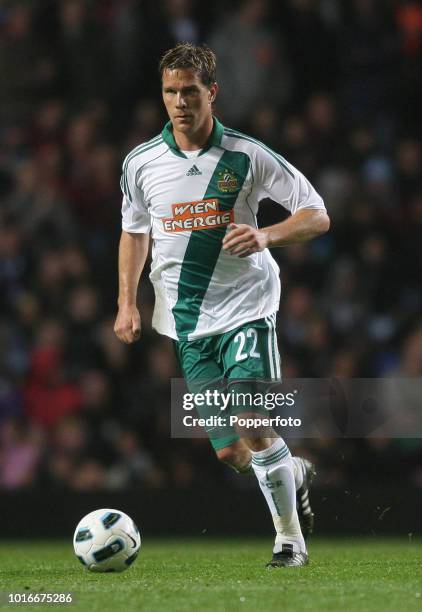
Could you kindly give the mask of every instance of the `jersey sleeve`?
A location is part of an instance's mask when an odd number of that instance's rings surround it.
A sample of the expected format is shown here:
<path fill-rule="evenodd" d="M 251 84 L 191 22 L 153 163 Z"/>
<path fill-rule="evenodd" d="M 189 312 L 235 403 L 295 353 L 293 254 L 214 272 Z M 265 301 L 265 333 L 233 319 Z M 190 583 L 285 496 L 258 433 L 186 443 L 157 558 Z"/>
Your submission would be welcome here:
<path fill-rule="evenodd" d="M 134 168 L 124 160 L 120 185 L 123 193 L 122 210 L 122 229 L 127 232 L 132 233 L 143 233 L 148 234 L 151 229 L 151 218 L 141 190 L 136 183 Z"/>
<path fill-rule="evenodd" d="M 254 186 L 255 194 L 258 202 L 265 198 L 270 198 L 280 204 L 294 215 L 299 209 L 316 209 L 325 210 L 324 202 L 311 184 L 302 173 L 293 166 L 287 162 L 284 158 L 268 148 L 259 147 L 255 160 Z"/>

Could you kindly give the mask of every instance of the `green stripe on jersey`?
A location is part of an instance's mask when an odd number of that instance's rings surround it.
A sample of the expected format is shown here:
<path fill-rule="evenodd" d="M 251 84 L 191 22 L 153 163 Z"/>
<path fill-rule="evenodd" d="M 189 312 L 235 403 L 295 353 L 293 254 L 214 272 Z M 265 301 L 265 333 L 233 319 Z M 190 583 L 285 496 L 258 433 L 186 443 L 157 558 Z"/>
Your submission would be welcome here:
<path fill-rule="evenodd" d="M 181 268 L 178 286 L 178 299 L 172 310 L 175 319 L 176 331 L 179 340 L 188 340 L 188 335 L 195 330 L 200 313 L 200 309 L 206 292 L 209 286 L 222 246 L 222 241 L 226 232 L 225 226 L 196 231 L 192 231 L 186 250 Z M 222 210 L 227 211 L 232 209 L 241 190 L 250 166 L 250 159 L 248 155 L 242 152 L 225 151 L 216 166 L 203 198 L 204 199 L 218 198 Z M 221 178 L 220 173 L 232 171 L 238 179 L 238 189 L 233 193 L 224 193 L 218 190 L 218 182 Z"/>
<path fill-rule="evenodd" d="M 295 178 L 294 174 L 287 165 L 287 162 L 282 156 L 275 152 L 263 143 L 257 140 L 252 137 L 236 131 L 229 128 L 224 128 L 224 134 L 229 137 L 236 137 L 240 139 L 243 139 L 258 145 L 271 155 L 290 175 L 293 178 Z"/>

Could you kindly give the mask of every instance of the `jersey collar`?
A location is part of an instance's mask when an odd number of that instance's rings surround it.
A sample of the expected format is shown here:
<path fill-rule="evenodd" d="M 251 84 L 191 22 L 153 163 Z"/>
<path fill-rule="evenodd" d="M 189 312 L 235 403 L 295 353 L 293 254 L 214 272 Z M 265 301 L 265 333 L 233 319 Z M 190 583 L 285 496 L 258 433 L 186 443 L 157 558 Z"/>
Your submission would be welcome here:
<path fill-rule="evenodd" d="M 200 155 L 204 154 L 207 151 L 213 146 L 221 146 L 221 142 L 224 129 L 223 125 L 218 121 L 216 117 L 212 117 L 214 123 L 212 131 L 207 142 L 201 151 Z M 162 135 L 163 139 L 175 155 L 185 158 L 188 157 L 181 151 L 176 142 L 173 133 L 171 121 L 167 122 L 162 131 Z"/>

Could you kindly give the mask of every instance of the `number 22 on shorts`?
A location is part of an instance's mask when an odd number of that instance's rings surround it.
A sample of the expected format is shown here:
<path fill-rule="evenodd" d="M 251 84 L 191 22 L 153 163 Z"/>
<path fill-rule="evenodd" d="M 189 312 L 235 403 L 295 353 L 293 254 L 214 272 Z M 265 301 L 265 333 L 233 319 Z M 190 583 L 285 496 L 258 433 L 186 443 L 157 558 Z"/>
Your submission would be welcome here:
<path fill-rule="evenodd" d="M 239 331 L 234 338 L 233 343 L 239 343 L 235 358 L 236 362 L 243 361 L 249 357 L 255 358 L 259 358 L 261 357 L 260 353 L 256 351 L 258 336 L 257 330 L 253 328 L 248 328 L 245 335 L 245 331 Z M 247 342 L 246 338 L 252 338 L 252 346 L 249 352 L 245 351 L 246 342 Z"/>

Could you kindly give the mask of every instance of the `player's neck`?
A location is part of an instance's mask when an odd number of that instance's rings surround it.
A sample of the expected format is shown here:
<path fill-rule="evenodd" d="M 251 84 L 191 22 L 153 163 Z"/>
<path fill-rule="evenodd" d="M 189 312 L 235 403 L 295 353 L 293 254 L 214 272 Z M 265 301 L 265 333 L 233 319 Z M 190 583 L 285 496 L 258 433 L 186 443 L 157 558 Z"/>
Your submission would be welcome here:
<path fill-rule="evenodd" d="M 207 142 L 213 130 L 213 118 L 211 114 L 200 128 L 193 133 L 186 133 L 178 131 L 173 128 L 173 133 L 177 146 L 183 151 L 194 151 L 203 148 Z"/>

